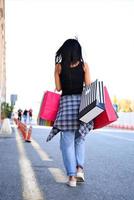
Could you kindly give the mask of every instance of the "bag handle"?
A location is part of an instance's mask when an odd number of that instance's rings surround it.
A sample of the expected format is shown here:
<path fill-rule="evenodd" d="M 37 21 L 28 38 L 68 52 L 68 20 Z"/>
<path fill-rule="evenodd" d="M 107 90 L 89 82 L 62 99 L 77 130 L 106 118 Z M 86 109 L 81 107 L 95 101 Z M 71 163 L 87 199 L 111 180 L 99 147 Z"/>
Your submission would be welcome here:
<path fill-rule="evenodd" d="M 53 92 L 61 95 L 61 92 L 58 92 L 56 88 L 53 90 Z"/>

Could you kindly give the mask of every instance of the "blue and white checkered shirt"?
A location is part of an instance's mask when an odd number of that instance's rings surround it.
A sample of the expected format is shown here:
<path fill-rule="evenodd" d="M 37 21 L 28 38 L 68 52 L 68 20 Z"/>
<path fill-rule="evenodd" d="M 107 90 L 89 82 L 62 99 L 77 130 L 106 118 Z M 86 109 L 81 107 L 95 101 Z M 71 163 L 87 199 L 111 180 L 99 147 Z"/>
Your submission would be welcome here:
<path fill-rule="evenodd" d="M 76 95 L 69 95 L 61 96 L 59 108 L 56 119 L 54 123 L 53 127 L 50 132 L 48 136 L 46 141 L 48 141 L 52 139 L 58 132 L 68 130 L 73 131 L 78 130 L 80 134 L 80 136 L 84 137 L 92 128 L 93 130 L 93 121 L 92 121 L 88 123 L 84 123 L 82 122 L 78 119 L 79 109 L 81 99 L 81 95 L 77 94 L 79 95 L 74 94 Z"/>

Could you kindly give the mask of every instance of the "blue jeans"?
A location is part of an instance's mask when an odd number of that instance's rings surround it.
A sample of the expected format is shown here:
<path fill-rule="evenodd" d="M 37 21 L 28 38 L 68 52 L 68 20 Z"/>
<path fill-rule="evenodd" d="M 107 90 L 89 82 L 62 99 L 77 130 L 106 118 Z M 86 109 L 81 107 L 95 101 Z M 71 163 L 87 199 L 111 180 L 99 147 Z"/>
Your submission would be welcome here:
<path fill-rule="evenodd" d="M 61 133 L 60 142 L 60 146 L 62 153 L 63 160 L 64 164 L 67 174 L 67 176 L 76 176 L 77 168 L 78 166 L 82 168 L 83 168 L 85 156 L 85 139 L 79 136 L 78 135 L 78 131 L 64 131 L 62 132 Z"/>

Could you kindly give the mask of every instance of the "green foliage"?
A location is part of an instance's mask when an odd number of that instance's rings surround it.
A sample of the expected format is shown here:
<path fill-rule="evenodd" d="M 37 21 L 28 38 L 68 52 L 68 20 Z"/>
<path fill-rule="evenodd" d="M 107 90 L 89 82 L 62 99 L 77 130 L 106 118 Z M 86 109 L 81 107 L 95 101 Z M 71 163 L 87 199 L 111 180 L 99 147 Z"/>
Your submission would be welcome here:
<path fill-rule="evenodd" d="M 11 117 L 11 113 L 12 113 L 14 107 L 10 105 L 8 104 L 10 103 L 2 102 L 1 105 L 1 117 L 2 119 L 6 118 L 10 118 Z"/>

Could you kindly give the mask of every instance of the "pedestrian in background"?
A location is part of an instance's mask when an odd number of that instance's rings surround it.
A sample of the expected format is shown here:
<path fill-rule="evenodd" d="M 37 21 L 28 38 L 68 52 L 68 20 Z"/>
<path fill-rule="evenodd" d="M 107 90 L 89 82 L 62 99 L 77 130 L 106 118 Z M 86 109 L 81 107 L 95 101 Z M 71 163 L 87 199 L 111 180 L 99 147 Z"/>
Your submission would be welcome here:
<path fill-rule="evenodd" d="M 18 109 L 18 120 L 20 120 L 21 122 L 22 116 L 22 109 Z"/>
<path fill-rule="evenodd" d="M 31 108 L 29 110 L 29 121 L 32 121 L 32 114 L 33 112 Z"/>
<path fill-rule="evenodd" d="M 24 122 L 27 123 L 28 110 L 26 108 L 23 113 Z"/>
<path fill-rule="evenodd" d="M 84 171 L 85 149 L 85 136 L 93 127 L 93 123 L 92 121 L 87 124 L 82 123 L 78 119 L 79 108 L 80 104 L 81 96 L 83 88 L 83 84 L 87 85 L 91 85 L 91 81 L 90 74 L 88 64 L 84 63 L 81 46 L 77 39 L 67 39 L 63 44 L 56 53 L 55 62 L 55 83 L 57 91 L 62 91 L 59 109 L 57 116 L 52 129 L 46 141 L 48 141 L 55 135 L 59 132 L 61 132 L 60 142 L 60 146 L 62 154 L 64 165 L 67 173 L 68 179 L 67 185 L 71 187 L 75 187 L 77 183 L 84 182 L 85 178 L 84 177 Z"/>

